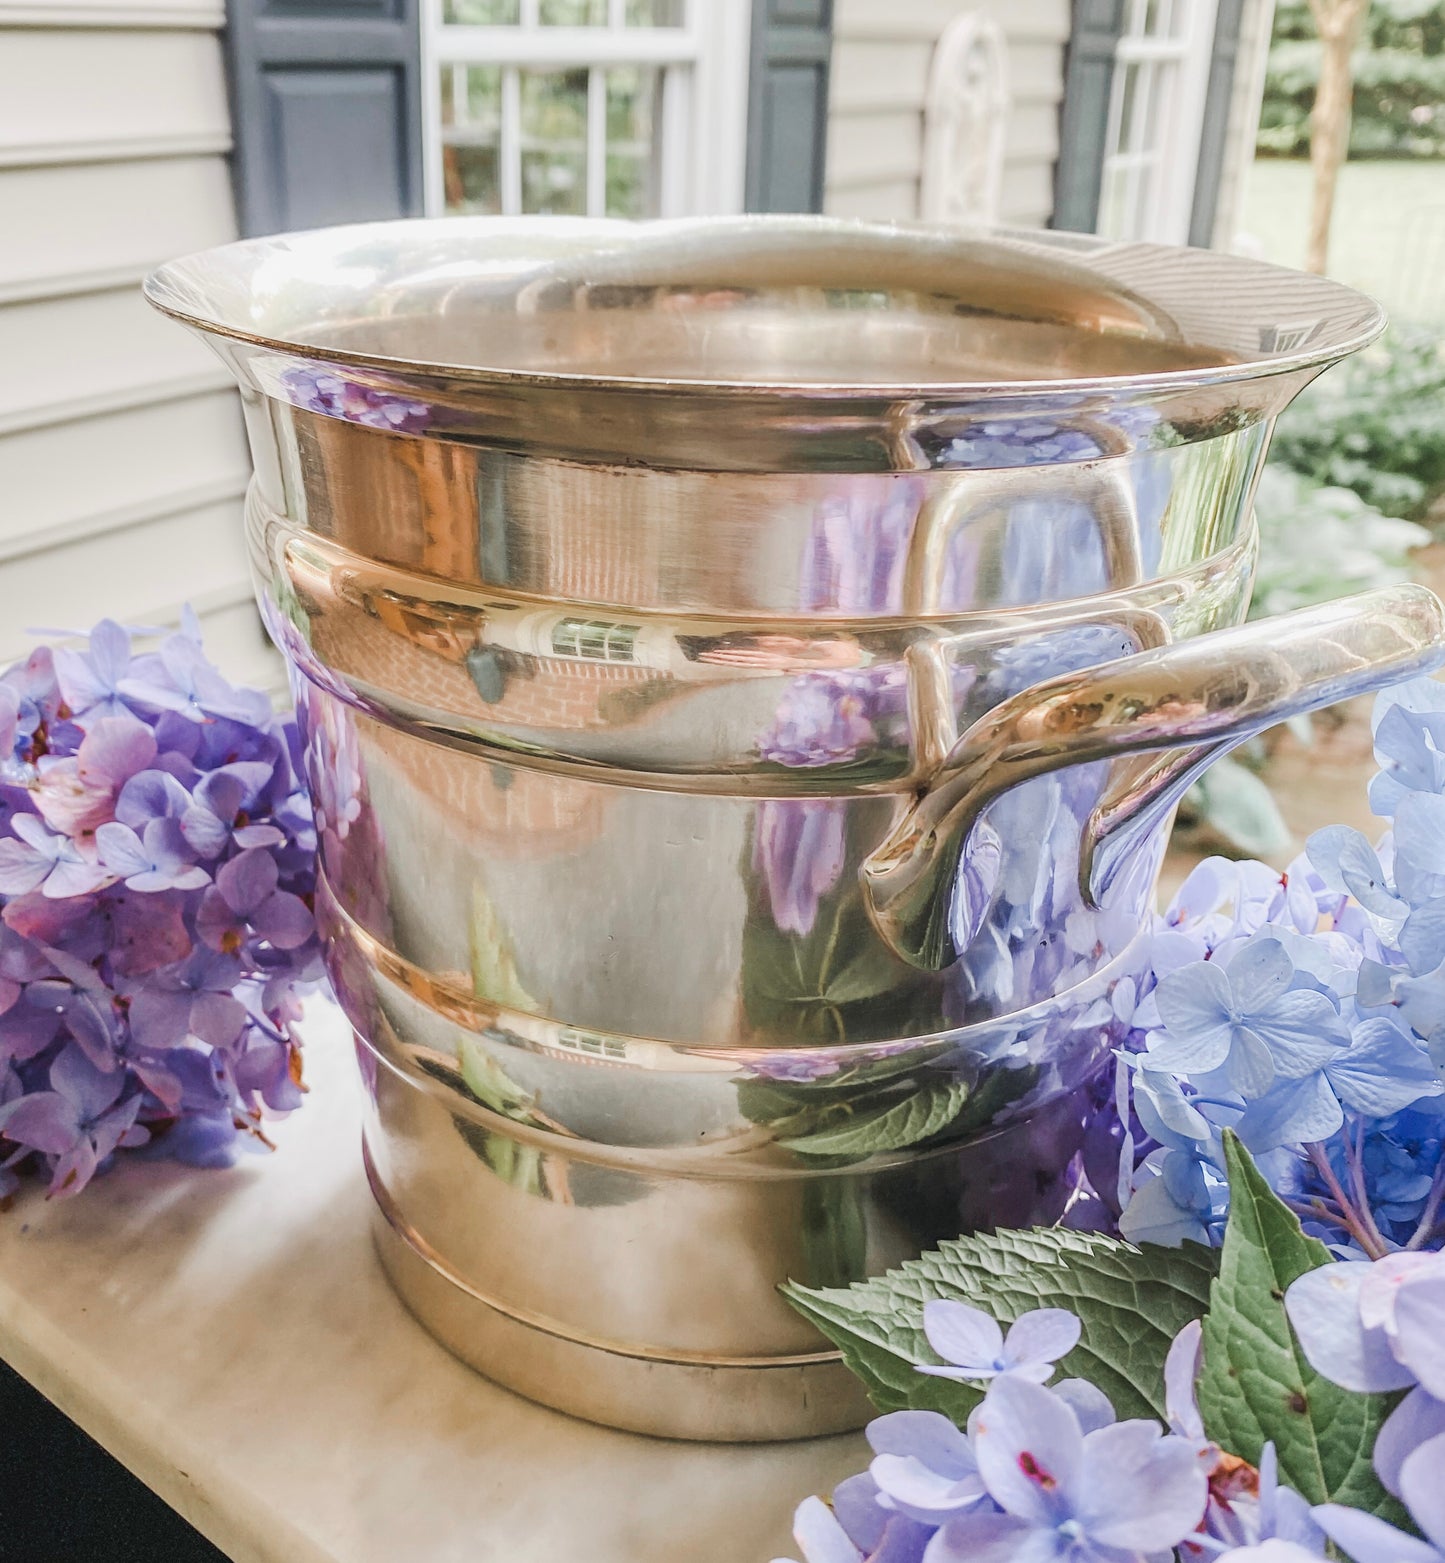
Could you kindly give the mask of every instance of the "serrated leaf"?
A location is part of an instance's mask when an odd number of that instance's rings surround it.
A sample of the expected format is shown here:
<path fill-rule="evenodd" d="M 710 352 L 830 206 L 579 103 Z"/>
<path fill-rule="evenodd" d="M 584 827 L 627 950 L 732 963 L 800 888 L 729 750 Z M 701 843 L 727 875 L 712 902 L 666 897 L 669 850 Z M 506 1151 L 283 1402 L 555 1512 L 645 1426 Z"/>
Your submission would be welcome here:
<path fill-rule="evenodd" d="M 1218 1278 L 1214 1282 L 1204 1326 L 1204 1364 L 1197 1393 L 1206 1434 L 1229 1452 L 1257 1465 L 1267 1440 L 1275 1443 L 1281 1479 L 1312 1504 L 1334 1501 L 1367 1510 L 1398 1524 L 1410 1523 L 1400 1507 L 1383 1491 L 1371 1463 L 1375 1438 L 1393 1403 L 1391 1396 L 1359 1394 L 1332 1384 L 1312 1370 L 1289 1324 L 1284 1303 L 1285 1290 L 1300 1275 L 1333 1261 L 1323 1244 L 1303 1233 L 1298 1220 L 1273 1192 L 1236 1135 L 1225 1132 L 1225 1154 L 1231 1201 Z"/>
<path fill-rule="evenodd" d="M 941 1411 L 962 1425 L 982 1396 L 982 1388 L 918 1373 L 918 1364 L 938 1362 L 921 1329 L 924 1303 L 935 1298 L 954 1298 L 984 1309 L 1005 1325 L 1039 1307 L 1065 1307 L 1079 1315 L 1083 1328 L 1080 1344 L 1060 1364 L 1058 1377 L 1087 1377 L 1110 1396 L 1120 1417 L 1163 1416 L 1163 1363 L 1177 1330 L 1204 1313 L 1219 1252 L 1191 1243 L 1176 1249 L 1135 1246 L 1100 1235 L 1050 1228 L 976 1235 L 953 1240 L 885 1275 L 841 1289 L 812 1289 L 791 1284 L 783 1288 L 790 1301 L 838 1346 L 879 1410 L 926 1409 Z"/>
<path fill-rule="evenodd" d="M 956 1081 L 935 1081 L 923 1085 L 892 1105 L 854 1114 L 832 1127 L 800 1137 L 780 1140 L 780 1144 L 802 1155 L 859 1157 L 915 1145 L 942 1131 L 960 1115 L 970 1095 L 970 1086 Z"/>

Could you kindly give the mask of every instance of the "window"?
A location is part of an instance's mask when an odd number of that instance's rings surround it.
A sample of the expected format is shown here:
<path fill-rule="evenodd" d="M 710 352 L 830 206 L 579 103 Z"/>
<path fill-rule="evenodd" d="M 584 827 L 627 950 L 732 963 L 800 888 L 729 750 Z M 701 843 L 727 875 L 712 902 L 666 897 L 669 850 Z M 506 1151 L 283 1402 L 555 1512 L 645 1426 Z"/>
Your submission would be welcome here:
<path fill-rule="evenodd" d="M 425 0 L 424 75 L 427 91 L 427 212 L 629 217 L 741 211 L 745 154 L 749 0 Z"/>
<path fill-rule="evenodd" d="M 1117 45 L 1107 126 L 1097 231 L 1108 238 L 1187 243 L 1209 74 L 1217 0 L 1128 0 L 1124 31 Z"/>

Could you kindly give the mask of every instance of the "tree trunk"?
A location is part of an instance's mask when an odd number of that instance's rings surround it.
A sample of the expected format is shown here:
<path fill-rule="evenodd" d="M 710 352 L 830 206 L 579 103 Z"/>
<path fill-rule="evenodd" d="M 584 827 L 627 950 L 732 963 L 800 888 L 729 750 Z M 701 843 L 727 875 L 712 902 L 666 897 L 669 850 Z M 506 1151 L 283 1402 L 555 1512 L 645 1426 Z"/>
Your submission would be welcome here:
<path fill-rule="evenodd" d="M 1326 271 L 1333 208 L 1339 172 L 1347 154 L 1352 105 L 1353 73 L 1352 59 L 1369 5 L 1369 0 L 1309 0 L 1322 44 L 1320 77 L 1310 119 L 1310 157 L 1313 174 L 1312 204 L 1305 268 L 1320 275 Z"/>

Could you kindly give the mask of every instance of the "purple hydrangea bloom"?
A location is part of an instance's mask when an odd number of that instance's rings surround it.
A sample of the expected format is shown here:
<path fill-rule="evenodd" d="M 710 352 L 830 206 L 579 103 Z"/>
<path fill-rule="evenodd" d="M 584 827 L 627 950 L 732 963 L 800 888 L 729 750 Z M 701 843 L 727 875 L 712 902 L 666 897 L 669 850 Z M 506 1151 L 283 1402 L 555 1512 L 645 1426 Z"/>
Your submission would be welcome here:
<path fill-rule="evenodd" d="M 1207 1480 L 1191 1445 L 1147 1421 L 1120 1421 L 1085 1434 L 1071 1406 L 1044 1387 L 1012 1373 L 996 1378 L 974 1419 L 973 1448 L 992 1508 L 979 1505 L 946 1521 L 929 1550 L 929 1563 L 1111 1563 L 1167 1551 L 1196 1531 L 1207 1500 Z"/>
<path fill-rule="evenodd" d="M 946 1365 L 919 1365 L 921 1373 L 959 1380 L 983 1380 L 1012 1374 L 1041 1384 L 1053 1375 L 1055 1362 L 1077 1346 L 1082 1331 L 1078 1317 L 1065 1309 L 1041 1309 L 1023 1313 L 1010 1327 L 1006 1337 L 998 1323 L 985 1311 L 954 1300 L 935 1299 L 925 1305 L 923 1316 L 925 1336 Z"/>
<path fill-rule="evenodd" d="M 63 1047 L 48 1070 L 48 1087 L 19 1096 L 0 1107 L 0 1137 L 51 1159 L 50 1193 L 61 1196 L 78 1193 L 118 1147 L 142 1144 L 150 1137 L 136 1122 L 143 1103 L 143 1093 L 133 1090 L 123 1070 L 101 1071 L 74 1044 Z"/>
<path fill-rule="evenodd" d="M 87 894 L 104 886 L 115 876 L 98 860 L 93 844 L 88 850 L 67 836 L 52 833 L 37 815 L 15 814 L 10 821 L 11 839 L 0 841 L 0 895 L 21 895 L 38 888 L 45 896 L 58 899 Z"/>
<path fill-rule="evenodd" d="M 210 875 L 197 864 L 178 820 L 168 817 L 151 819 L 140 834 L 117 819 L 100 826 L 95 835 L 101 862 L 110 874 L 124 881 L 128 888 L 139 891 L 188 890 L 199 888 L 209 883 Z"/>
<path fill-rule="evenodd" d="M 293 735 L 258 692 L 233 689 L 203 657 L 194 616 L 186 614 L 181 632 L 136 655 L 130 631 L 106 621 L 81 650 L 42 651 L 0 676 L 4 749 L 0 764 L 0 1197 L 7 1197 L 26 1170 L 45 1174 L 53 1193 L 74 1194 L 121 1149 L 140 1146 L 204 1166 L 226 1162 L 267 1112 L 287 1112 L 301 1101 L 295 1025 L 299 995 L 321 977 L 312 907 L 317 833 L 293 761 Z"/>

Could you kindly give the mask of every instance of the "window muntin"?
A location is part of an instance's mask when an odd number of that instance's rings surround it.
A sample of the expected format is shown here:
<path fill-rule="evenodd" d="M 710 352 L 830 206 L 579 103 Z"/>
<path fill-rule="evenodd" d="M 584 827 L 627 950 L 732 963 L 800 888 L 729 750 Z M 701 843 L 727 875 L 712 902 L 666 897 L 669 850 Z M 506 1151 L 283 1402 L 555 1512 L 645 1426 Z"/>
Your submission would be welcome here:
<path fill-rule="evenodd" d="M 432 213 L 560 214 L 641 218 L 741 208 L 747 6 L 737 0 L 427 0 L 425 77 L 430 101 L 427 206 Z"/>

